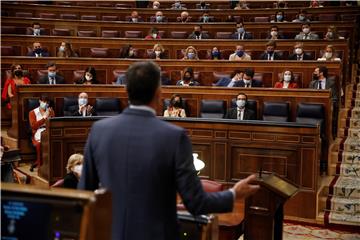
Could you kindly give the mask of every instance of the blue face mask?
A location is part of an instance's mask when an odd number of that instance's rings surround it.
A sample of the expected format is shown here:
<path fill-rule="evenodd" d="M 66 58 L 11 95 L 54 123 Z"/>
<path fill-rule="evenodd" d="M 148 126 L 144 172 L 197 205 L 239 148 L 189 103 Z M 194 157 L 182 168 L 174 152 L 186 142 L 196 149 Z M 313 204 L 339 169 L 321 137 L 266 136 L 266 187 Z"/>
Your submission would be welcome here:
<path fill-rule="evenodd" d="M 278 21 L 282 21 L 283 20 L 283 16 L 281 15 L 276 15 L 277 22 Z"/>
<path fill-rule="evenodd" d="M 48 77 L 53 78 L 56 76 L 56 72 L 48 72 Z"/>
<path fill-rule="evenodd" d="M 195 55 L 194 53 L 188 53 L 187 56 L 189 59 L 194 59 Z"/>
<path fill-rule="evenodd" d="M 244 51 L 243 50 L 240 50 L 236 51 L 236 53 L 238 57 L 242 57 L 244 55 Z"/>
<path fill-rule="evenodd" d="M 300 21 L 304 21 L 305 20 L 305 16 L 301 15 L 300 14 L 299 19 Z"/>
<path fill-rule="evenodd" d="M 37 54 L 41 54 L 42 52 L 42 48 L 37 48 L 33 51 Z"/>
<path fill-rule="evenodd" d="M 157 22 L 161 22 L 162 20 L 162 16 L 156 16 L 156 20 Z"/>
<path fill-rule="evenodd" d="M 209 16 L 204 16 L 203 18 L 205 22 L 209 21 Z"/>
<path fill-rule="evenodd" d="M 214 58 L 219 58 L 220 56 L 220 52 L 218 51 L 214 51 L 213 50 L 212 55 Z"/>
<path fill-rule="evenodd" d="M 241 27 L 237 29 L 237 32 L 240 33 L 244 33 L 244 31 L 245 31 L 243 27 Z"/>

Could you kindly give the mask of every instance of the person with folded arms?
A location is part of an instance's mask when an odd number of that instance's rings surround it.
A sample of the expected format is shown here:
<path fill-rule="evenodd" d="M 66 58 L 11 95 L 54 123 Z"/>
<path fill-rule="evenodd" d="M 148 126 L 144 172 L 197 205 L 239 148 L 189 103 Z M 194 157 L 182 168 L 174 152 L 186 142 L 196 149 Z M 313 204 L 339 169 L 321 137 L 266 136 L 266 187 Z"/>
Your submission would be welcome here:
<path fill-rule="evenodd" d="M 229 56 L 229 61 L 247 61 L 251 60 L 251 56 L 246 53 L 243 46 L 241 45 L 237 45 L 236 48 L 235 52 Z"/>

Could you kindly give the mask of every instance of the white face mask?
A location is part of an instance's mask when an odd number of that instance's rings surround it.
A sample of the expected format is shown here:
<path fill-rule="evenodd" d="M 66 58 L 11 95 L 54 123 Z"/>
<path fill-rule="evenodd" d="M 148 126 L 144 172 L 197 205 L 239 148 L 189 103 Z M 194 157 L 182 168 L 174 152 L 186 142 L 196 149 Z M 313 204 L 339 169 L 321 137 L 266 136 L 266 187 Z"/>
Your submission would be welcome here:
<path fill-rule="evenodd" d="M 325 54 L 325 58 L 328 59 L 330 59 L 332 56 L 332 52 L 326 52 Z"/>
<path fill-rule="evenodd" d="M 85 105 L 88 103 L 88 99 L 84 98 L 79 98 L 78 101 L 78 103 L 80 106 Z"/>
<path fill-rule="evenodd" d="M 132 50 L 129 51 L 129 56 L 133 56 L 134 55 L 134 51 Z"/>
<path fill-rule="evenodd" d="M 64 46 L 60 46 L 59 49 L 59 51 L 63 51 L 61 52 L 65 51 L 65 47 Z"/>
<path fill-rule="evenodd" d="M 276 36 L 278 35 L 278 32 L 276 31 L 271 31 L 271 36 L 275 37 Z"/>
<path fill-rule="evenodd" d="M 303 32 L 306 34 L 308 34 L 310 31 L 310 29 L 308 28 L 303 28 Z"/>
<path fill-rule="evenodd" d="M 301 55 L 303 52 L 304 51 L 300 48 L 296 48 L 295 51 L 295 52 L 297 55 Z"/>
<path fill-rule="evenodd" d="M 251 82 L 251 80 L 244 80 L 246 79 L 243 80 L 245 84 L 250 84 Z"/>
<path fill-rule="evenodd" d="M 157 38 L 157 34 L 155 33 L 153 33 L 152 36 L 155 40 Z"/>
<path fill-rule="evenodd" d="M 238 100 L 236 101 L 237 107 L 242 108 L 244 108 L 246 103 L 246 101 L 244 100 Z"/>
<path fill-rule="evenodd" d="M 132 22 L 138 22 L 138 19 L 136 18 L 132 18 Z"/>
<path fill-rule="evenodd" d="M 36 28 L 38 29 L 33 29 L 33 33 L 36 35 L 40 35 L 40 29 Z"/>
<path fill-rule="evenodd" d="M 48 108 L 48 104 L 45 102 L 41 101 L 40 104 L 40 108 L 44 110 L 46 110 Z"/>
<path fill-rule="evenodd" d="M 93 78 L 91 75 L 87 74 L 86 73 L 85 78 L 87 81 L 91 81 Z"/>
<path fill-rule="evenodd" d="M 284 74 L 284 81 L 286 82 L 290 82 L 291 80 L 291 75 L 286 74 L 285 76 Z"/>
<path fill-rule="evenodd" d="M 161 52 L 162 51 L 155 51 L 156 56 L 160 56 Z"/>
<path fill-rule="evenodd" d="M 82 170 L 82 165 L 83 164 L 74 166 L 73 171 L 79 175 L 77 176 L 81 176 Z"/>

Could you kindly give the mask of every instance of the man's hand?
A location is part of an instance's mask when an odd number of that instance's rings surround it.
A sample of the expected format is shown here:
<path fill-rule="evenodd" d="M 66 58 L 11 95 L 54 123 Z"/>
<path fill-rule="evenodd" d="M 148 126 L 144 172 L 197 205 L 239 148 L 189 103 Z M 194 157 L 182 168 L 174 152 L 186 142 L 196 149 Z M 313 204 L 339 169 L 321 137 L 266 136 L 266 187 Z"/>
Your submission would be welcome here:
<path fill-rule="evenodd" d="M 87 115 L 91 115 L 93 112 L 93 106 L 88 105 L 86 109 Z"/>
<path fill-rule="evenodd" d="M 239 181 L 234 185 L 233 190 L 235 191 L 237 200 L 238 199 L 244 199 L 254 194 L 260 187 L 259 185 L 255 185 L 250 183 L 256 180 L 256 175 L 254 174 L 249 176 L 247 178 Z"/>

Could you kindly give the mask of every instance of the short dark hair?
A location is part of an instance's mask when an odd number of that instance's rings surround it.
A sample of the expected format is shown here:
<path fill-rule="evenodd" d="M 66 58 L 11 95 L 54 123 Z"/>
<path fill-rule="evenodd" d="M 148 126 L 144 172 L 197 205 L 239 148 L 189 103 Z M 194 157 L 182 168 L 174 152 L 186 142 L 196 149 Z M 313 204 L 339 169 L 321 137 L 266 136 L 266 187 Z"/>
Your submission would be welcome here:
<path fill-rule="evenodd" d="M 46 68 L 52 67 L 55 66 L 56 68 L 56 63 L 54 62 L 49 62 L 46 64 Z"/>
<path fill-rule="evenodd" d="M 238 93 L 236 97 L 239 97 L 237 96 L 242 95 L 246 97 L 246 102 L 248 99 L 248 98 L 246 94 L 242 92 Z"/>
<path fill-rule="evenodd" d="M 246 75 L 251 77 L 252 79 L 254 75 L 254 70 L 250 68 L 248 68 L 244 70 L 246 71 L 244 72 Z"/>
<path fill-rule="evenodd" d="M 324 77 L 327 78 L 328 74 L 328 68 L 325 66 L 318 66 L 319 70 L 319 74 L 320 73 L 322 72 Z"/>
<path fill-rule="evenodd" d="M 41 101 L 46 102 L 50 102 L 50 100 L 48 96 L 46 95 L 41 95 L 39 99 Z"/>
<path fill-rule="evenodd" d="M 276 28 L 278 30 L 279 29 L 277 25 L 273 25 L 270 27 L 270 31 L 272 28 Z"/>
<path fill-rule="evenodd" d="M 127 81 L 126 87 L 130 103 L 134 105 L 140 105 L 149 104 L 153 99 L 155 95 L 156 91 L 160 84 L 160 68 L 156 63 L 149 61 L 145 62 L 138 62 L 131 65 L 128 69 L 126 73 L 126 83 Z"/>
<path fill-rule="evenodd" d="M 237 69 L 236 69 L 231 73 L 230 77 L 233 78 L 234 76 L 243 72 L 243 70 Z"/>
<path fill-rule="evenodd" d="M 31 25 L 35 26 L 33 25 L 39 25 L 40 27 L 40 23 L 39 22 L 35 22 Z"/>

